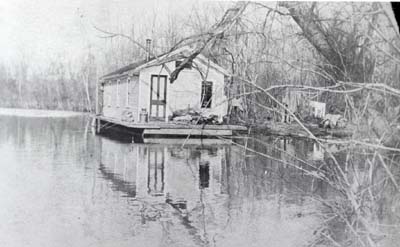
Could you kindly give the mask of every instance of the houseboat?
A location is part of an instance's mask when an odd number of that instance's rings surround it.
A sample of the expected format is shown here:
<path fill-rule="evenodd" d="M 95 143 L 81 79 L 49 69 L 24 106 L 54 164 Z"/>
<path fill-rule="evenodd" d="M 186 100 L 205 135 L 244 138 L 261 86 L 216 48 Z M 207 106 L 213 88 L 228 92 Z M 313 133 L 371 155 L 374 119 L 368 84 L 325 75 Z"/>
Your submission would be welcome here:
<path fill-rule="evenodd" d="M 157 56 L 151 57 L 150 52 L 151 40 L 146 41 L 147 55 L 145 59 L 135 62 L 101 77 L 97 86 L 96 115 L 96 132 L 100 133 L 110 128 L 135 134 L 139 134 L 144 137 L 157 136 L 185 137 L 222 136 L 230 136 L 236 131 L 243 131 L 247 129 L 242 126 L 230 125 L 223 122 L 223 118 L 227 115 L 229 102 L 225 87 L 229 73 L 224 69 L 200 53 L 191 62 L 185 63 L 177 78 L 171 79 L 171 74 L 192 52 L 192 48 L 188 46 Z M 215 119 L 214 124 L 207 122 L 200 124 L 199 118 L 210 118 Z M 182 116 L 177 113 L 187 112 Z"/>

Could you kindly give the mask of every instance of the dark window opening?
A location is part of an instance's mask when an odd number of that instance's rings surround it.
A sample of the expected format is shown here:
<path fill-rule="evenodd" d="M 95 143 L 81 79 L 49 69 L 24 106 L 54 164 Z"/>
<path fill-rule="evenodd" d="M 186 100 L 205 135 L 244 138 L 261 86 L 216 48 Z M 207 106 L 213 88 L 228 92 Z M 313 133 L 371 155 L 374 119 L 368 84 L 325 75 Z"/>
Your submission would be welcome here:
<path fill-rule="evenodd" d="M 185 64 L 184 64 L 183 68 L 186 69 L 192 69 L 192 63 L 193 62 L 189 61 Z M 183 61 L 175 61 L 175 68 L 177 68 L 181 65 Z"/>
<path fill-rule="evenodd" d="M 199 165 L 199 185 L 200 189 L 207 188 L 209 187 L 210 173 L 210 165 L 208 161 L 201 161 Z"/>
<path fill-rule="evenodd" d="M 211 108 L 212 100 L 212 82 L 208 81 L 203 81 L 202 83 L 201 100 L 201 107 L 204 108 Z"/>

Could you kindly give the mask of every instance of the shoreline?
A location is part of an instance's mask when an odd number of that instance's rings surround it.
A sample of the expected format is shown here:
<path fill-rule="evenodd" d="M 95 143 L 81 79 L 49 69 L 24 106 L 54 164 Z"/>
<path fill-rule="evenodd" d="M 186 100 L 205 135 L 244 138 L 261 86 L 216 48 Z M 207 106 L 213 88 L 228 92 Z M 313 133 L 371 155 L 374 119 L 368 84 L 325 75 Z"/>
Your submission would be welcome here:
<path fill-rule="evenodd" d="M 26 117 L 47 118 L 55 118 L 72 117 L 88 115 L 90 114 L 83 112 L 68 111 L 58 110 L 50 110 L 36 109 L 14 108 L 6 108 L 0 107 L 0 116 L 11 116 Z"/>
<path fill-rule="evenodd" d="M 260 133 L 267 132 L 268 134 L 282 136 L 301 137 L 299 138 L 305 137 L 309 137 L 309 134 L 296 123 L 290 123 L 292 124 L 277 122 L 265 122 L 265 123 L 258 125 L 252 127 L 253 130 Z M 329 129 L 321 128 L 316 125 L 309 124 L 305 123 L 304 125 L 308 128 L 311 133 L 318 137 L 330 137 L 343 139 L 344 138 L 348 138 L 353 135 L 353 131 L 351 127 L 347 126 L 346 128 L 338 129 Z"/>

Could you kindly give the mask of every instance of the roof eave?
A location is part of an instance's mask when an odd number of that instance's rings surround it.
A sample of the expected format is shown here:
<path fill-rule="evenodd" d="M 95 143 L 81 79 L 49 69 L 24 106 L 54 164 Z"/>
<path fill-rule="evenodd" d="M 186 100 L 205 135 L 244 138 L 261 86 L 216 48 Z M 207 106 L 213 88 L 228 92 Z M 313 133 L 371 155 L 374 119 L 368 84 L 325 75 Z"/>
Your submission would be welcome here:
<path fill-rule="evenodd" d="M 115 79 L 123 77 L 132 76 L 138 76 L 139 74 L 140 73 L 135 73 L 134 68 L 133 71 L 128 71 L 121 74 L 117 74 L 108 76 L 104 76 L 100 77 L 101 82 L 102 81 Z"/>

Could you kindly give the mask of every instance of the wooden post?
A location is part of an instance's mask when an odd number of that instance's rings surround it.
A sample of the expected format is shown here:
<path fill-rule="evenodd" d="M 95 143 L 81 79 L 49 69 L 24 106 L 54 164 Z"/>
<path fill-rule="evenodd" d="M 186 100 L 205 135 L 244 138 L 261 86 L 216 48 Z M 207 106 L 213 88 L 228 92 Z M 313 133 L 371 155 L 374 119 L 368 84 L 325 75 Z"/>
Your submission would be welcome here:
<path fill-rule="evenodd" d="M 98 116 L 99 114 L 99 81 L 97 77 L 96 81 L 96 91 L 95 106 L 95 116 Z M 97 72 L 96 75 L 97 76 Z"/>
<path fill-rule="evenodd" d="M 96 94 L 95 113 L 95 123 L 96 133 L 100 133 L 101 127 L 101 123 L 99 118 L 98 118 L 101 114 L 102 111 L 100 103 L 102 96 L 101 98 L 102 91 L 99 84 L 100 82 L 98 76 L 98 66 L 96 66 Z"/>

